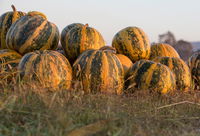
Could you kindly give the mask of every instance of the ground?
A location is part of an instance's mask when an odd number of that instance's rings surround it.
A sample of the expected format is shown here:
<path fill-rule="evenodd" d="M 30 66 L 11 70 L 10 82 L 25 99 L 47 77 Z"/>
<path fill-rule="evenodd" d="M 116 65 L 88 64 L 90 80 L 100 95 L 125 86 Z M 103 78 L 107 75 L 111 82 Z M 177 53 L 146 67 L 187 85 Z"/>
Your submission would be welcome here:
<path fill-rule="evenodd" d="M 65 90 L 61 90 L 57 92 L 50 92 L 47 90 L 35 88 L 29 88 L 21 86 L 8 86 L 0 90 L 0 136 L 78 136 L 130 136 L 134 135 L 139 136 L 153 136 L 157 135 L 168 136 L 174 136 L 178 135 L 185 136 L 200 136 L 200 91 L 192 91 L 185 93 L 178 91 L 174 94 L 162 95 L 154 94 L 147 91 L 139 90 L 131 95 L 124 95 L 120 96 L 101 94 L 85 94 L 78 89 L 69 91 Z"/>

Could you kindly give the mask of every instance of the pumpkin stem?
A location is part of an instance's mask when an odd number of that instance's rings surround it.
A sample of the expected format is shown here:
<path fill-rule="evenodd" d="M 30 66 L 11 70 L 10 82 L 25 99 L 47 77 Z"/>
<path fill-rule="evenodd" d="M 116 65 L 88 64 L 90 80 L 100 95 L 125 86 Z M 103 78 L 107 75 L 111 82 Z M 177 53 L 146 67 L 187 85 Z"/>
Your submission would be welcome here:
<path fill-rule="evenodd" d="M 104 51 L 108 51 L 114 53 L 116 53 L 116 49 L 110 46 L 104 46 L 102 47 L 98 50 Z"/>
<path fill-rule="evenodd" d="M 18 13 L 14 5 L 11 5 L 11 6 L 13 10 L 13 15 L 12 22 L 15 22 L 16 21 L 18 17 Z"/>
<path fill-rule="evenodd" d="M 88 23 L 83 26 L 88 27 L 89 27 Z"/>
<path fill-rule="evenodd" d="M 17 11 L 14 5 L 11 5 L 11 6 L 13 10 L 13 12 L 16 12 Z"/>

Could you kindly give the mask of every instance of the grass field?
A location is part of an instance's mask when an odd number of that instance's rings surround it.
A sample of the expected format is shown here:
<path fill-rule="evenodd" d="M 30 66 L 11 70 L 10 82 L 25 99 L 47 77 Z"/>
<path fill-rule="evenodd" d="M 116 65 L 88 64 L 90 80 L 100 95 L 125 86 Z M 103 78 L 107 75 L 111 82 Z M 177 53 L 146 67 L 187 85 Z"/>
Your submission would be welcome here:
<path fill-rule="evenodd" d="M 80 90 L 76 89 L 70 91 L 62 90 L 58 92 L 50 92 L 46 90 L 34 87 L 26 87 L 14 85 L 3 87 L 0 92 L 0 136 L 94 136 L 133 136 L 131 135 L 140 136 L 154 136 L 158 135 L 167 136 L 174 136 L 178 135 L 183 136 L 200 136 L 200 91 L 192 91 L 188 93 L 182 93 L 178 91 L 174 94 L 162 96 L 156 94 L 148 93 L 148 91 L 138 91 L 132 95 L 124 95 L 120 96 L 100 94 L 85 94 Z"/>

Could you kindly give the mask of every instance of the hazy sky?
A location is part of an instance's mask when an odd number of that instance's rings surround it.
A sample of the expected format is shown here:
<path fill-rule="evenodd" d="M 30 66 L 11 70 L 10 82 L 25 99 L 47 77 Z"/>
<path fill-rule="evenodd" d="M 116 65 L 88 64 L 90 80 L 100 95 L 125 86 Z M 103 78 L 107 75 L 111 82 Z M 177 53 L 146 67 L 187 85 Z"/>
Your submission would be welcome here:
<path fill-rule="evenodd" d="M 107 43 L 107 44 L 111 44 L 112 39 L 115 34 L 120 30 L 126 27 L 131 26 L 136 26 L 142 28 L 146 33 L 148 35 L 151 42 L 158 42 L 158 34 L 166 32 L 169 30 L 173 32 L 177 39 L 184 39 L 190 41 L 200 41 L 200 0 L 0 0 L 0 13 L 3 14 L 3 13 L 11 10 L 11 4 L 15 5 L 17 9 L 26 12 L 35 10 L 40 11 L 46 14 L 48 18 L 48 20 L 56 24 L 61 32 L 64 27 L 72 23 L 88 23 L 92 27 L 96 28 L 103 36 Z"/>

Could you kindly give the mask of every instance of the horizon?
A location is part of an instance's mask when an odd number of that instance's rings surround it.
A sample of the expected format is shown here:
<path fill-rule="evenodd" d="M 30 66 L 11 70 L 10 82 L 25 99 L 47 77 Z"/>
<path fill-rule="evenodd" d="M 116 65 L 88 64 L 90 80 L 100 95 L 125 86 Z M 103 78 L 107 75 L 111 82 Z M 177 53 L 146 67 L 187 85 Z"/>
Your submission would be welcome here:
<path fill-rule="evenodd" d="M 37 0 L 33 1 L 17 0 L 13 1 L 1 0 L 0 4 L 1 6 L 0 11 L 1 15 L 6 12 L 12 11 L 11 4 L 15 5 L 16 9 L 19 11 L 27 12 L 30 11 L 39 11 L 45 14 L 49 21 L 57 25 L 61 33 L 62 29 L 68 25 L 72 23 L 81 23 L 85 24 L 87 23 L 92 27 L 98 30 L 103 36 L 105 40 L 107 45 L 111 45 L 112 39 L 117 32 L 126 27 L 131 26 L 136 26 L 142 28 L 149 38 L 151 43 L 154 42 L 158 42 L 158 35 L 171 31 L 175 36 L 177 41 L 181 39 L 192 42 L 196 42 L 200 41 L 200 25 L 200 19 L 198 16 L 200 13 L 200 1 L 196 0 L 190 0 L 192 1 L 184 0 L 172 0 L 166 1 L 154 0 L 154 2 L 150 1 L 142 0 L 127 0 L 125 1 L 115 0 L 104 1 L 106 0 L 98 1 L 91 0 L 79 1 L 81 0 L 67 1 L 62 0 L 56 1 L 51 0 L 47 1 L 41 1 Z"/>

